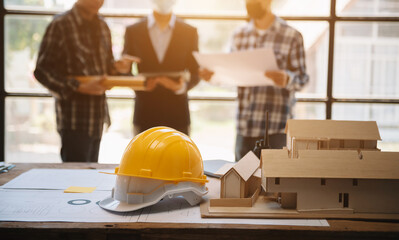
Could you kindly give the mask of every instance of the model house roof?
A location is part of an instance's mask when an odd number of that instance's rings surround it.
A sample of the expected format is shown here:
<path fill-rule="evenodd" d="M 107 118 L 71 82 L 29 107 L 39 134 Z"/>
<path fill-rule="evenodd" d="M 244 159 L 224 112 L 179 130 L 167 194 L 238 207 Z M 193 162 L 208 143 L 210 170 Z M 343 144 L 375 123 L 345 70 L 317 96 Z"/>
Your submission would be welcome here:
<path fill-rule="evenodd" d="M 347 121 L 325 120 L 297 120 L 291 119 L 287 121 L 285 132 L 288 133 L 292 137 L 306 139 L 321 139 L 364 140 L 381 140 L 381 139 L 376 121 Z"/>
<path fill-rule="evenodd" d="M 247 181 L 256 171 L 259 167 L 260 165 L 260 161 L 256 155 L 251 151 L 249 151 L 241 160 L 232 167 L 243 179 L 245 181 Z"/>
<path fill-rule="evenodd" d="M 297 159 L 289 158 L 287 150 L 262 150 L 263 174 L 264 177 L 297 178 L 340 178 L 363 179 L 399 179 L 399 152 L 364 151 L 359 154 L 357 151 L 335 150 L 299 150 L 299 156 Z"/>

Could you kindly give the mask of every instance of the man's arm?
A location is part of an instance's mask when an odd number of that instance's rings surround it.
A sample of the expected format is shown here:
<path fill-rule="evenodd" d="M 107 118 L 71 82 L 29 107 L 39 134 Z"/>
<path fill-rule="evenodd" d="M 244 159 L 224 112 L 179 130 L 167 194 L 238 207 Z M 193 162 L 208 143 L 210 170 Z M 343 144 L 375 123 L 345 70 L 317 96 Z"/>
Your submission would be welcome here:
<path fill-rule="evenodd" d="M 192 44 L 190 52 L 188 55 L 188 70 L 190 71 L 191 77 L 191 78 L 188 84 L 187 85 L 187 91 L 191 89 L 197 85 L 200 79 L 199 76 L 198 69 L 199 71 L 199 66 L 194 57 L 192 53 L 198 51 L 198 36 L 197 29 L 194 29 L 193 34 L 192 40 Z"/>
<path fill-rule="evenodd" d="M 107 50 L 107 74 L 110 75 L 117 75 L 118 73 L 118 72 L 115 66 L 115 62 L 112 49 L 112 38 L 110 30 L 107 25 L 106 23 L 102 23 L 105 24 L 107 43 L 108 43 Z"/>
<path fill-rule="evenodd" d="M 67 98 L 75 91 L 79 88 L 80 83 L 75 79 L 69 78 L 62 73 L 65 72 L 61 69 L 65 67 L 65 60 L 66 56 L 63 56 L 63 50 L 64 40 L 62 31 L 58 25 L 54 21 L 48 26 L 42 41 L 38 57 L 36 68 L 34 72 L 35 77 L 38 81 L 52 92 L 56 94 L 59 98 Z"/>
<path fill-rule="evenodd" d="M 125 38 L 124 47 L 121 58 L 119 60 L 115 61 L 113 66 L 116 72 L 115 74 L 126 75 L 132 75 L 132 64 L 135 63 L 140 63 L 141 59 L 137 57 L 130 55 L 131 53 L 132 55 L 130 48 L 130 40 L 128 28 L 126 28 L 125 35 L 124 40 Z M 112 48 L 111 50 L 111 55 L 112 53 Z"/>
<path fill-rule="evenodd" d="M 287 73 L 289 77 L 288 83 L 286 87 L 287 89 L 292 90 L 298 91 L 302 89 L 309 81 L 309 76 L 306 72 L 306 62 L 304 45 L 302 36 L 299 32 L 298 37 L 293 41 L 288 59 L 288 64 Z"/>

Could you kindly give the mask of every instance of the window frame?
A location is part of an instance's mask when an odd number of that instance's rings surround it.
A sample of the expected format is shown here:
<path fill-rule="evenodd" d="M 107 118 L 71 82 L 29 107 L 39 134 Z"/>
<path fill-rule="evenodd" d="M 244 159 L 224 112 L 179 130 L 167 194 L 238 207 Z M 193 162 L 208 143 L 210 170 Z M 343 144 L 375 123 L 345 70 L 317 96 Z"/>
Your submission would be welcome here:
<path fill-rule="evenodd" d="M 307 103 L 324 103 L 326 106 L 325 119 L 332 119 L 332 107 L 334 103 L 360 103 L 367 104 L 371 103 L 378 104 L 399 104 L 399 98 L 391 99 L 365 98 L 333 98 L 334 56 L 335 34 L 335 26 L 337 22 L 399 22 L 399 17 L 394 17 L 390 16 L 384 17 L 378 17 L 372 16 L 368 17 L 346 16 L 337 16 L 336 11 L 336 0 L 331 0 L 330 5 L 330 16 L 311 17 L 299 16 L 280 16 L 284 19 L 290 21 L 323 21 L 328 22 L 329 28 L 328 64 L 326 98 L 298 98 L 297 101 Z M 0 160 L 5 161 L 5 102 L 7 98 L 32 97 L 38 97 L 51 98 L 50 94 L 22 92 L 16 92 L 10 93 L 5 91 L 5 47 L 4 32 L 5 17 L 8 15 L 50 16 L 60 13 L 55 11 L 10 10 L 5 8 L 3 0 L 0 6 L 0 35 L 3 36 L 0 40 L 0 52 L 2 56 L 0 67 L 0 145 Z M 223 15 L 183 15 L 177 16 L 184 19 L 209 20 L 246 20 L 246 17 Z M 236 97 L 215 97 L 198 96 L 194 97 L 190 97 L 189 101 L 235 101 Z M 105 17 L 122 18 L 142 18 L 147 14 L 101 14 Z M 109 99 L 114 99 L 125 100 L 134 99 L 133 97 L 117 96 L 110 96 Z"/>

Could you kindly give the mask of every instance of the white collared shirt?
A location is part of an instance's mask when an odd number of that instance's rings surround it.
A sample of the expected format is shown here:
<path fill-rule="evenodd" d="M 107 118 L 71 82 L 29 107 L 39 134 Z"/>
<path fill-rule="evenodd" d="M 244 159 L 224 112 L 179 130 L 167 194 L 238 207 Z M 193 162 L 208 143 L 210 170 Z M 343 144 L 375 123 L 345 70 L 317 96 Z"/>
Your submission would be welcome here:
<path fill-rule="evenodd" d="M 162 63 L 164 59 L 171 40 L 173 31 L 175 25 L 176 19 L 176 15 L 172 14 L 170 21 L 166 28 L 161 30 L 157 24 L 155 18 L 153 14 L 148 15 L 148 25 L 147 25 L 151 41 L 159 62 Z"/>

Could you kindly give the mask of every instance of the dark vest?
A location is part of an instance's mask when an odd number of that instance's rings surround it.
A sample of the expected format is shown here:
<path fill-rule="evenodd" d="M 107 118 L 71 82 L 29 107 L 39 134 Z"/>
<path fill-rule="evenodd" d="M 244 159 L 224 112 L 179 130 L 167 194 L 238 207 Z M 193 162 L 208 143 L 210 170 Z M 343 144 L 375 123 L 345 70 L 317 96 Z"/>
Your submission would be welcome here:
<path fill-rule="evenodd" d="M 169 46 L 162 63 L 158 61 L 156 54 L 151 42 L 147 26 L 147 18 L 146 18 L 135 24 L 126 28 L 124 53 L 141 58 L 141 62 L 138 66 L 139 73 L 173 72 L 177 71 L 190 70 L 192 78 L 187 88 L 191 88 L 198 83 L 198 66 L 192 55 L 192 51 L 198 51 L 198 37 L 196 29 L 184 23 L 177 18 Z M 177 95 L 171 91 L 161 86 L 157 86 L 152 92 L 137 91 L 134 112 L 134 123 L 144 128 L 148 128 L 156 126 L 168 126 L 174 128 L 181 126 L 188 126 L 190 123 L 190 118 L 187 94 Z"/>

